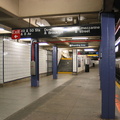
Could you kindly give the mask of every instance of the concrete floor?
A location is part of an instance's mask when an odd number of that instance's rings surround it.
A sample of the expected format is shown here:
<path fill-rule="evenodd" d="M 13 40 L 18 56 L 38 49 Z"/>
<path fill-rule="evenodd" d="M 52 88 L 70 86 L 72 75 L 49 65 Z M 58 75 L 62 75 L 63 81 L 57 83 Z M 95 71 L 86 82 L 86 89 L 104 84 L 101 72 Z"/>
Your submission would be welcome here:
<path fill-rule="evenodd" d="M 13 114 L 21 109 L 22 109 L 30 104 L 35 101 L 49 92 L 50 92 L 61 85 L 70 80 L 75 76 L 69 75 L 71 74 L 65 75 L 61 75 L 60 73 L 57 80 L 53 80 L 52 77 L 53 76 L 44 77 L 40 78 L 40 87 L 35 88 L 30 86 L 30 80 L 25 81 L 21 82 L 15 82 L 8 84 L 3 87 L 0 87 L 0 120 L 3 120 L 9 116 Z"/>
<path fill-rule="evenodd" d="M 100 83 L 99 79 L 98 68 L 93 68 L 88 72 L 80 73 L 79 75 L 75 75 L 65 74 L 61 75 L 60 73 L 58 80 L 53 80 L 51 76 L 42 78 L 41 81 L 41 86 L 37 88 L 31 88 L 29 82 L 20 83 L 0 88 L 0 120 L 101 120 L 100 116 L 101 112 L 101 98 Z"/>

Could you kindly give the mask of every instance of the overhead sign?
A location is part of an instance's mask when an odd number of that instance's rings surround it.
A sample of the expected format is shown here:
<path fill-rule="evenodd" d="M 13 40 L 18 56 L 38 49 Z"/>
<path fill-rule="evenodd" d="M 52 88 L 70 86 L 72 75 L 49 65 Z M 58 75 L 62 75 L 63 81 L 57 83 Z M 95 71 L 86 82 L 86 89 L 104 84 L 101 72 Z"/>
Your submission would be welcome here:
<path fill-rule="evenodd" d="M 17 30 L 12 30 L 12 39 L 20 39 L 21 37 L 21 30 L 19 29 Z"/>
<path fill-rule="evenodd" d="M 30 28 L 14 29 L 12 35 L 16 29 L 16 31 L 19 30 L 20 30 L 20 38 L 29 38 L 27 37 L 31 38 L 29 37 L 34 38 L 44 38 L 59 37 L 68 37 L 83 36 L 100 36 L 101 34 L 101 29 L 100 24 L 89 24 L 91 25 L 75 26 L 66 26 L 54 27 L 48 26 L 50 27 L 40 27 Z M 15 37 L 16 36 L 12 37 L 15 38 Z"/>
<path fill-rule="evenodd" d="M 78 43 L 76 44 L 71 44 L 68 46 L 73 47 L 84 47 L 88 46 L 88 43 Z"/>
<path fill-rule="evenodd" d="M 98 51 L 80 51 L 80 54 L 83 55 L 88 55 L 91 54 L 89 55 L 93 54 L 91 55 L 96 54 L 98 55 Z"/>

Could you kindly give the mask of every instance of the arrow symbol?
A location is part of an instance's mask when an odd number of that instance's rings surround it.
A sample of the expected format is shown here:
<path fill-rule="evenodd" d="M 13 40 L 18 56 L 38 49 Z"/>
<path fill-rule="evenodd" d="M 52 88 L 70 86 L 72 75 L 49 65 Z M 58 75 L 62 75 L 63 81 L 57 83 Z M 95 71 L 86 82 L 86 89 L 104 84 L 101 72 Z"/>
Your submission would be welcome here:
<path fill-rule="evenodd" d="M 15 35 L 14 38 L 17 38 L 19 36 Z"/>

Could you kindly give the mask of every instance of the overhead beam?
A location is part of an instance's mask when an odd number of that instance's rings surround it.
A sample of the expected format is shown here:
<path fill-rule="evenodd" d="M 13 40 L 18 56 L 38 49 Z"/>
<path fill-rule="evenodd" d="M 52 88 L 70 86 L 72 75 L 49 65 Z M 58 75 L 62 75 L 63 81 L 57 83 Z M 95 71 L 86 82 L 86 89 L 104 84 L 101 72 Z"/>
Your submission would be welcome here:
<path fill-rule="evenodd" d="M 100 42 L 102 40 L 68 40 L 66 41 L 48 41 L 48 43 L 58 43 L 71 42 L 96 42 L 94 41 Z"/>
<path fill-rule="evenodd" d="M 112 12 L 113 10 L 113 8 L 114 0 L 104 0 L 104 5 L 103 12 Z"/>

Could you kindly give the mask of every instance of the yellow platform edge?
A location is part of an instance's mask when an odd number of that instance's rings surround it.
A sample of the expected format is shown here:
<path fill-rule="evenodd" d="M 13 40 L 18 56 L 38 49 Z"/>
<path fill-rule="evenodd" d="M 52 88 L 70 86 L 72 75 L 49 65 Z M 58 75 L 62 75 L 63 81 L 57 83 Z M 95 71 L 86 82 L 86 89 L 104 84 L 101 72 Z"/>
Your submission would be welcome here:
<path fill-rule="evenodd" d="M 61 60 L 72 60 L 72 58 L 61 58 Z"/>
<path fill-rule="evenodd" d="M 116 80 L 116 85 L 120 90 L 120 85 Z"/>
<path fill-rule="evenodd" d="M 72 72 L 58 72 L 58 74 L 72 74 Z"/>

